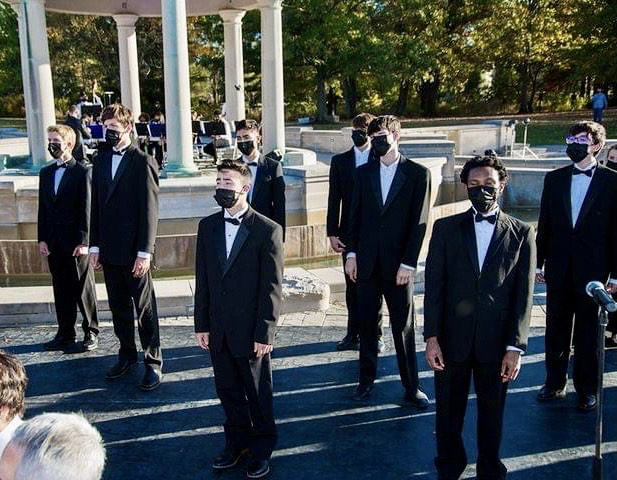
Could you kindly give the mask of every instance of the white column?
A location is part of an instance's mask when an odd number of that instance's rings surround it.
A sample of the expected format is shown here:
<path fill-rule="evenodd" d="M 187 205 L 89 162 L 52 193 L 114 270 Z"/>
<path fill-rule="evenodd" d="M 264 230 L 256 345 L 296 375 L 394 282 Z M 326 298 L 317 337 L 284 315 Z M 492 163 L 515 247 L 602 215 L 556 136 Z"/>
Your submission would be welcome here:
<path fill-rule="evenodd" d="M 33 170 L 38 170 L 51 158 L 47 151 L 47 127 L 56 123 L 53 87 L 48 45 L 44 0 L 21 0 L 18 6 L 19 10 L 20 45 L 22 64 L 22 78 L 25 82 L 24 89 L 29 144 Z"/>
<path fill-rule="evenodd" d="M 163 40 L 165 97 L 165 108 L 167 143 L 167 154 L 168 164 L 165 171 L 172 175 L 195 175 L 198 171 L 193 161 L 189 65 L 185 0 L 161 0 Z"/>
<path fill-rule="evenodd" d="M 264 154 L 278 148 L 284 154 L 285 147 L 284 100 L 283 69 L 281 0 L 258 0 L 261 12 L 261 32 L 262 36 L 261 53 L 262 87 L 262 108 L 263 137 Z"/>
<path fill-rule="evenodd" d="M 242 20 L 246 11 L 230 9 L 218 11 L 223 20 L 224 34 L 225 81 L 225 89 L 226 119 L 230 121 L 237 121 L 245 118 L 244 76 L 243 63 L 242 36 Z"/>
<path fill-rule="evenodd" d="M 139 17 L 133 14 L 118 14 L 113 16 L 117 26 L 118 34 L 119 58 L 119 64 L 121 91 L 121 102 L 131 110 L 135 119 L 137 119 L 141 113 L 137 43 L 137 39 L 135 29 L 135 24 Z"/>

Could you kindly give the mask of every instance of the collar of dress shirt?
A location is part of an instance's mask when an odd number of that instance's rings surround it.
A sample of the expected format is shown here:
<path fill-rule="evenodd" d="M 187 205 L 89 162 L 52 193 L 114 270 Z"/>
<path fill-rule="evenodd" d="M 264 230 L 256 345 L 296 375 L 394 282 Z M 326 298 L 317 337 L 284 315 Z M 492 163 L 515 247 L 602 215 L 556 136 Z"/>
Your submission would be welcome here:
<path fill-rule="evenodd" d="M 118 155 L 122 156 L 128 149 L 130 145 L 118 150 L 114 147 L 112 147 L 112 154 L 114 155 Z"/>
<path fill-rule="evenodd" d="M 248 206 L 234 215 L 229 214 L 229 213 L 225 208 L 224 211 L 224 217 L 227 218 L 239 218 L 244 216 L 247 212 L 249 207 Z"/>
<path fill-rule="evenodd" d="M 380 159 L 380 168 L 388 171 L 395 170 L 398 165 L 400 161 L 400 154 L 395 161 L 391 164 L 389 165 L 385 165 Z"/>
<path fill-rule="evenodd" d="M 242 154 L 242 161 L 247 164 L 254 163 L 252 162 L 258 163 L 260 158 L 259 155 L 254 159 L 253 160 L 249 159 L 246 155 Z"/>
<path fill-rule="evenodd" d="M 354 146 L 354 153 L 355 155 L 360 157 L 364 156 L 368 156 L 368 155 L 370 151 L 370 145 L 364 150 L 360 150 L 358 147 Z"/>
<path fill-rule="evenodd" d="M 595 158 L 594 158 L 590 164 L 585 168 L 580 168 L 575 162 L 574 167 L 575 168 L 582 171 L 586 171 L 594 168 L 597 167 L 597 162 Z"/>
<path fill-rule="evenodd" d="M 65 161 L 60 160 L 56 160 L 56 164 L 59 168 L 60 167 L 66 164 L 70 161 L 70 159 Z"/>
<path fill-rule="evenodd" d="M 481 213 L 481 215 L 485 217 L 498 214 L 500 212 L 500 208 L 498 204 L 496 204 L 490 211 L 485 213 Z M 477 215 L 479 213 L 472 205 L 473 216 Z"/>

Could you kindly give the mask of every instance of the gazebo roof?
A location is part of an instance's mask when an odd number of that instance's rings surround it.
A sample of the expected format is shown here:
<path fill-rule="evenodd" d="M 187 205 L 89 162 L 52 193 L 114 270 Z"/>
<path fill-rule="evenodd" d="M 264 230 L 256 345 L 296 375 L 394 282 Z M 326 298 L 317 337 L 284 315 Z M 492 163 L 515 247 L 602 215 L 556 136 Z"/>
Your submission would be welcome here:
<path fill-rule="evenodd" d="M 46 0 L 45 5 L 46 10 L 70 14 L 99 15 L 108 16 L 125 13 L 148 17 L 161 17 L 161 0 Z M 258 2 L 254 0 L 186 0 L 186 10 L 188 16 L 197 16 L 218 14 L 219 10 L 230 9 L 248 10 L 258 8 Z M 18 0 L 8 0 L 9 3 L 18 3 Z"/>

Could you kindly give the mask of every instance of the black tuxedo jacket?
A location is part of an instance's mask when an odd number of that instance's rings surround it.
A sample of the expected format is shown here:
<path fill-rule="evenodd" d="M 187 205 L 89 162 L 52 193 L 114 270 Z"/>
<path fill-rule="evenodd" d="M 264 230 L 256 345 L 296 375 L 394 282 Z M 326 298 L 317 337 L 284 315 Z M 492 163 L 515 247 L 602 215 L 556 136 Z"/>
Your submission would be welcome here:
<path fill-rule="evenodd" d="M 372 274 L 378 259 L 384 277 L 394 279 L 401 263 L 415 268 L 426 230 L 430 206 L 430 171 L 419 164 L 401 156 L 385 205 L 382 201 L 380 177 L 380 161 L 370 162 L 358 168 L 352 196 L 349 230 L 347 237 L 347 251 L 357 253 L 358 278 L 367 279 Z"/>
<path fill-rule="evenodd" d="M 194 316 L 195 332 L 210 332 L 210 347 L 220 352 L 224 338 L 233 355 L 237 357 L 249 357 L 253 355 L 254 343 L 272 344 L 279 315 L 282 295 L 283 255 L 282 228 L 273 221 L 249 208 L 240 226 L 229 257 L 226 257 L 225 224 L 222 211 L 205 218 L 199 223 L 196 252 L 196 282 Z"/>
<path fill-rule="evenodd" d="M 572 268 L 574 287 L 583 294 L 586 284 L 594 280 L 605 282 L 610 274 L 617 276 L 617 173 L 599 165 L 593 176 L 575 226 L 572 228 L 571 201 L 571 183 L 573 166 L 568 166 L 546 173 L 542 196 L 537 238 L 537 268 L 545 267 L 545 277 L 548 287 L 559 288 L 566 279 L 568 268 Z"/>
<path fill-rule="evenodd" d="M 327 217 L 327 236 L 335 236 L 340 238 L 345 244 L 345 238 L 348 232 L 348 228 L 354 183 L 356 175 L 356 166 L 354 149 L 353 146 L 350 150 L 333 156 L 330 164 L 328 206 Z M 375 158 L 369 153 L 369 162 L 375 161 Z"/>
<path fill-rule="evenodd" d="M 39 174 L 38 227 L 38 242 L 45 241 L 52 252 L 57 249 L 70 255 L 77 245 L 88 245 L 89 239 L 91 191 L 91 170 L 72 159 L 68 163 L 59 185 L 58 192 L 54 193 L 55 172 L 58 168 L 55 162 L 41 169 Z"/>
<path fill-rule="evenodd" d="M 111 176 L 112 158 L 112 151 L 109 147 L 101 151 L 94 160 L 92 190 L 92 209 L 90 245 L 99 247 L 101 262 L 121 266 L 133 265 L 139 251 L 153 253 L 154 249 L 159 211 L 158 200 L 159 187 L 156 161 L 132 145 L 126 151 L 113 180 Z"/>
<path fill-rule="evenodd" d="M 85 157 L 85 150 L 82 139 L 90 139 L 91 137 L 90 133 L 83 127 L 81 121 L 72 116 L 68 115 L 65 121 L 65 125 L 70 127 L 74 130 L 76 137 L 76 141 L 72 152 L 73 156 L 78 162 L 82 162 Z"/>
<path fill-rule="evenodd" d="M 446 359 L 446 367 L 448 359 L 459 362 L 464 361 L 474 348 L 476 358 L 481 362 L 500 362 L 508 345 L 526 350 L 533 296 L 536 258 L 533 228 L 528 225 L 500 211 L 482 269 L 479 268 L 473 215 L 471 211 L 438 220 L 434 226 L 426 265 L 424 309 L 424 338 L 437 337 Z"/>
<path fill-rule="evenodd" d="M 285 185 L 282 166 L 281 162 L 265 157 L 260 157 L 256 171 L 256 175 L 251 196 L 250 203 L 254 210 L 274 221 L 280 225 L 285 231 L 286 221 L 285 194 Z"/>

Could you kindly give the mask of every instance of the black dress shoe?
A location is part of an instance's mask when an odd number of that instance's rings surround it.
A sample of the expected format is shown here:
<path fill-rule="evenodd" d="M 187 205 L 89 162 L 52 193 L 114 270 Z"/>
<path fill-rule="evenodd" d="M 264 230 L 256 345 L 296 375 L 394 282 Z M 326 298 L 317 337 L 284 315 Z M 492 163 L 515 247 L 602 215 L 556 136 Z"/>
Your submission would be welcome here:
<path fill-rule="evenodd" d="M 83 343 L 83 347 L 84 351 L 90 351 L 94 350 L 98 348 L 98 335 L 93 332 L 89 332 L 85 334 L 85 335 Z"/>
<path fill-rule="evenodd" d="M 338 351 L 359 350 L 359 338 L 356 336 L 346 335 L 342 340 L 338 342 L 336 347 Z"/>
<path fill-rule="evenodd" d="M 352 399 L 358 401 L 366 400 L 370 398 L 372 391 L 372 385 L 367 385 L 359 384 L 356 388 L 352 396 Z"/>
<path fill-rule="evenodd" d="M 106 374 L 106 379 L 116 379 L 121 377 L 127 373 L 133 366 L 137 364 L 137 359 L 131 360 L 124 359 L 120 358 L 117 362 Z"/>
<path fill-rule="evenodd" d="M 213 459 L 212 464 L 212 468 L 216 470 L 224 470 L 235 466 L 240 460 L 248 451 L 247 449 L 243 450 L 234 450 L 226 448 L 223 452 Z"/>
<path fill-rule="evenodd" d="M 577 405 L 580 410 L 586 411 L 590 411 L 595 409 L 597 404 L 597 400 L 595 395 L 591 394 L 578 394 L 577 399 Z"/>
<path fill-rule="evenodd" d="M 386 349 L 385 343 L 384 342 L 382 338 L 379 338 L 377 343 L 377 347 L 378 353 L 384 353 Z"/>
<path fill-rule="evenodd" d="M 551 388 L 546 385 L 544 385 L 540 391 L 537 397 L 539 401 L 547 401 L 560 400 L 565 399 L 566 395 L 566 391 L 565 387 L 561 389 L 557 389 Z"/>
<path fill-rule="evenodd" d="M 43 344 L 44 351 L 59 351 L 64 350 L 74 344 L 75 342 L 73 338 L 66 338 L 56 335 L 52 340 Z"/>
<path fill-rule="evenodd" d="M 159 387 L 161 383 L 162 377 L 162 373 L 160 368 L 155 368 L 150 365 L 146 364 L 145 367 L 145 372 L 142 381 L 139 386 L 142 391 L 150 391 L 155 389 Z"/>
<path fill-rule="evenodd" d="M 63 353 L 66 354 L 77 354 L 82 353 L 85 351 L 82 343 L 80 342 L 78 343 L 73 341 L 73 342 L 64 348 L 63 349 Z"/>
<path fill-rule="evenodd" d="M 252 479 L 256 479 L 264 477 L 270 473 L 270 467 L 269 460 L 261 460 L 253 458 L 250 461 L 247 468 L 247 478 Z"/>
<path fill-rule="evenodd" d="M 427 409 L 429 406 L 429 401 L 428 397 L 425 393 L 418 389 L 414 392 L 407 390 L 405 394 L 404 398 L 407 403 L 412 406 L 419 409 Z"/>

